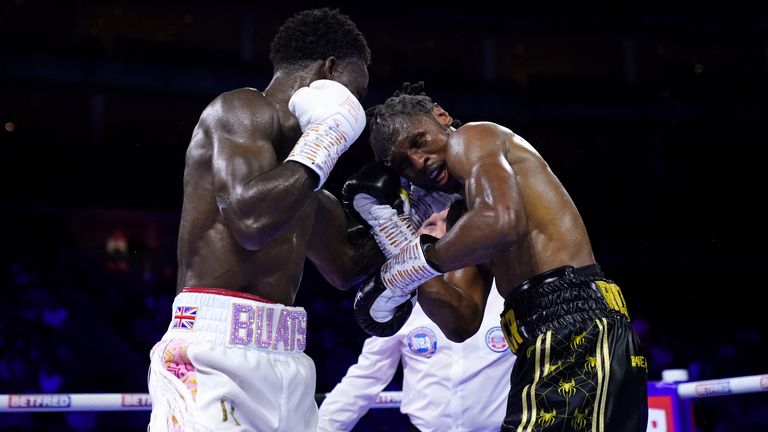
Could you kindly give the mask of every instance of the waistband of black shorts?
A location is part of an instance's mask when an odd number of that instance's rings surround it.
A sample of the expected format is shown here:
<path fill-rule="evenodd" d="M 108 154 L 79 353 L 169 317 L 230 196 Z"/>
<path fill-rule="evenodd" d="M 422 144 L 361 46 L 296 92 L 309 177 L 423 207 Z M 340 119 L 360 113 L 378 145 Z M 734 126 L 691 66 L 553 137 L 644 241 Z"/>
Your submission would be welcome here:
<path fill-rule="evenodd" d="M 568 327 L 591 321 L 595 319 L 621 315 L 628 320 L 629 316 L 620 288 L 613 282 L 606 279 L 597 263 L 581 267 L 564 266 L 537 275 L 520 284 L 505 300 L 504 311 L 501 316 L 502 327 L 511 350 L 515 352 L 517 348 L 522 342 L 546 331 L 563 327 Z"/>
<path fill-rule="evenodd" d="M 508 306 L 506 303 L 524 291 L 532 289 L 564 277 L 591 277 L 600 278 L 604 276 L 602 270 L 599 265 L 596 263 L 584 266 L 576 267 L 568 265 L 555 268 L 536 275 L 524 281 L 515 287 L 505 301 L 505 310 Z"/>

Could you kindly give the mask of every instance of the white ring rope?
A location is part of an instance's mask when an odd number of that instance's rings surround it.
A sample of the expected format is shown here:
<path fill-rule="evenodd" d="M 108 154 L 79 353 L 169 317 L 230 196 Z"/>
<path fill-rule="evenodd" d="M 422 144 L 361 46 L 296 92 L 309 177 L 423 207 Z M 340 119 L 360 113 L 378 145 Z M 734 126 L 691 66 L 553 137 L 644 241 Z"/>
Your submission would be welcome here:
<path fill-rule="evenodd" d="M 764 392 L 768 391 L 768 374 L 764 375 L 758 375 L 739 377 L 692 382 L 683 382 L 678 384 L 677 391 L 679 397 L 683 399 L 703 398 L 708 397 L 760 392 Z"/>
<path fill-rule="evenodd" d="M 58 393 L 56 394 L 0 394 L 0 412 L 42 412 L 65 411 L 147 411 L 151 410 L 151 400 L 148 393 L 92 393 L 76 394 Z M 690 399 L 760 392 L 768 392 L 768 374 L 711 380 L 677 383 L 677 390 L 678 396 L 683 399 Z M 371 408 L 398 408 L 402 400 L 402 391 L 387 391 L 380 393 Z"/>
<path fill-rule="evenodd" d="M 61 393 L 57 394 L 6 394 L 0 395 L 0 412 L 41 412 L 64 411 L 124 411 L 151 410 L 151 400 L 148 393 L 94 393 L 72 394 Z"/>
<path fill-rule="evenodd" d="M 49 412 L 72 411 L 151 411 L 151 400 L 148 393 L 100 393 L 74 394 L 58 393 L 56 394 L 0 394 L 0 412 Z M 386 391 L 380 393 L 371 408 L 398 408 L 402 400 L 402 391 Z"/>

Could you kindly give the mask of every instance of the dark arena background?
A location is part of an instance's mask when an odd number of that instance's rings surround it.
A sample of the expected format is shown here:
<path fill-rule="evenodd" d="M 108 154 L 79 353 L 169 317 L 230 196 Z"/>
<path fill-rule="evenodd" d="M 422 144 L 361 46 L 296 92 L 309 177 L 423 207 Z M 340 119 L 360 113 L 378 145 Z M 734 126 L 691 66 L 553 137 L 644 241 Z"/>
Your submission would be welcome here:
<path fill-rule="evenodd" d="M 662 369 L 687 368 L 692 381 L 766 374 L 768 260 L 766 226 L 768 119 L 768 7 L 734 5 L 590 7 L 485 6 L 474 2 L 441 5 L 351 2 L 149 1 L 1 0 L 0 5 L 0 287 L 0 394 L 147 392 L 148 351 L 165 330 L 176 287 L 176 248 L 186 145 L 203 108 L 221 92 L 240 87 L 264 88 L 270 79 L 269 42 L 281 23 L 299 9 L 323 6 L 338 7 L 358 24 L 373 51 L 366 107 L 381 102 L 405 81 L 424 81 L 431 97 L 463 122 L 486 120 L 506 125 L 537 148 L 572 195 L 589 229 L 595 254 L 608 275 L 622 286 L 635 327 L 647 349 L 650 380 L 660 380 Z M 317 392 L 329 392 L 355 360 L 365 337 L 351 315 L 354 291 L 336 291 L 308 264 L 296 303 L 307 309 L 310 321 L 307 352 L 317 362 Z M 0 413 L 0 431 L 145 431 L 150 412 L 86 412 Z M 768 431 L 768 394 L 755 393 L 694 400 L 693 406 L 696 431 Z M 341 158 L 325 187 L 337 195 L 345 179 L 373 156 L 365 144 L 357 143 Z M 407 422 L 397 409 L 371 410 L 356 427 L 361 431 L 403 431 Z M 400 374 L 387 389 L 400 390 Z"/>

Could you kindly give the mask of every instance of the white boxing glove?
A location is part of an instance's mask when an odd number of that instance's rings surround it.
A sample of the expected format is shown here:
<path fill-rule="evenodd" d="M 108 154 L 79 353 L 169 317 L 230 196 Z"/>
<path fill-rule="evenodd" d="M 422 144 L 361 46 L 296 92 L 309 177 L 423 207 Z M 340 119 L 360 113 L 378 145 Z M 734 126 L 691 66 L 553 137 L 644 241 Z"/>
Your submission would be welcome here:
<path fill-rule="evenodd" d="M 357 98 L 343 85 L 333 80 L 316 80 L 307 87 L 302 87 L 293 94 L 289 101 L 289 109 L 298 119 L 303 134 L 286 159 L 300 163 L 310 168 L 318 174 L 319 180 L 316 190 L 320 188 L 329 176 L 331 170 L 342 153 L 361 135 L 366 123 L 365 113 Z"/>

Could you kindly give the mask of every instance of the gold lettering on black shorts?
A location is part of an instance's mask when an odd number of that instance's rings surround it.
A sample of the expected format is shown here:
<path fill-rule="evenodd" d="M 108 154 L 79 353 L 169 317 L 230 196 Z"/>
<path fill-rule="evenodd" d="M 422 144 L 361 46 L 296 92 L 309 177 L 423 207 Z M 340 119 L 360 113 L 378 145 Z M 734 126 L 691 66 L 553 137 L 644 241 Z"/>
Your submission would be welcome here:
<path fill-rule="evenodd" d="M 636 367 L 643 368 L 647 371 L 648 368 L 646 358 L 643 356 L 631 356 L 631 363 L 632 367 Z"/>
<path fill-rule="evenodd" d="M 605 281 L 595 281 L 595 283 L 599 288 L 609 307 L 623 314 L 629 319 L 629 316 L 625 300 L 618 285 L 614 283 L 610 283 Z"/>
<path fill-rule="evenodd" d="M 516 352 L 523 340 L 519 333 L 517 322 L 515 316 L 514 310 L 510 308 L 509 310 L 502 315 L 501 322 L 501 326 L 508 345 L 511 352 L 516 353 Z"/>

